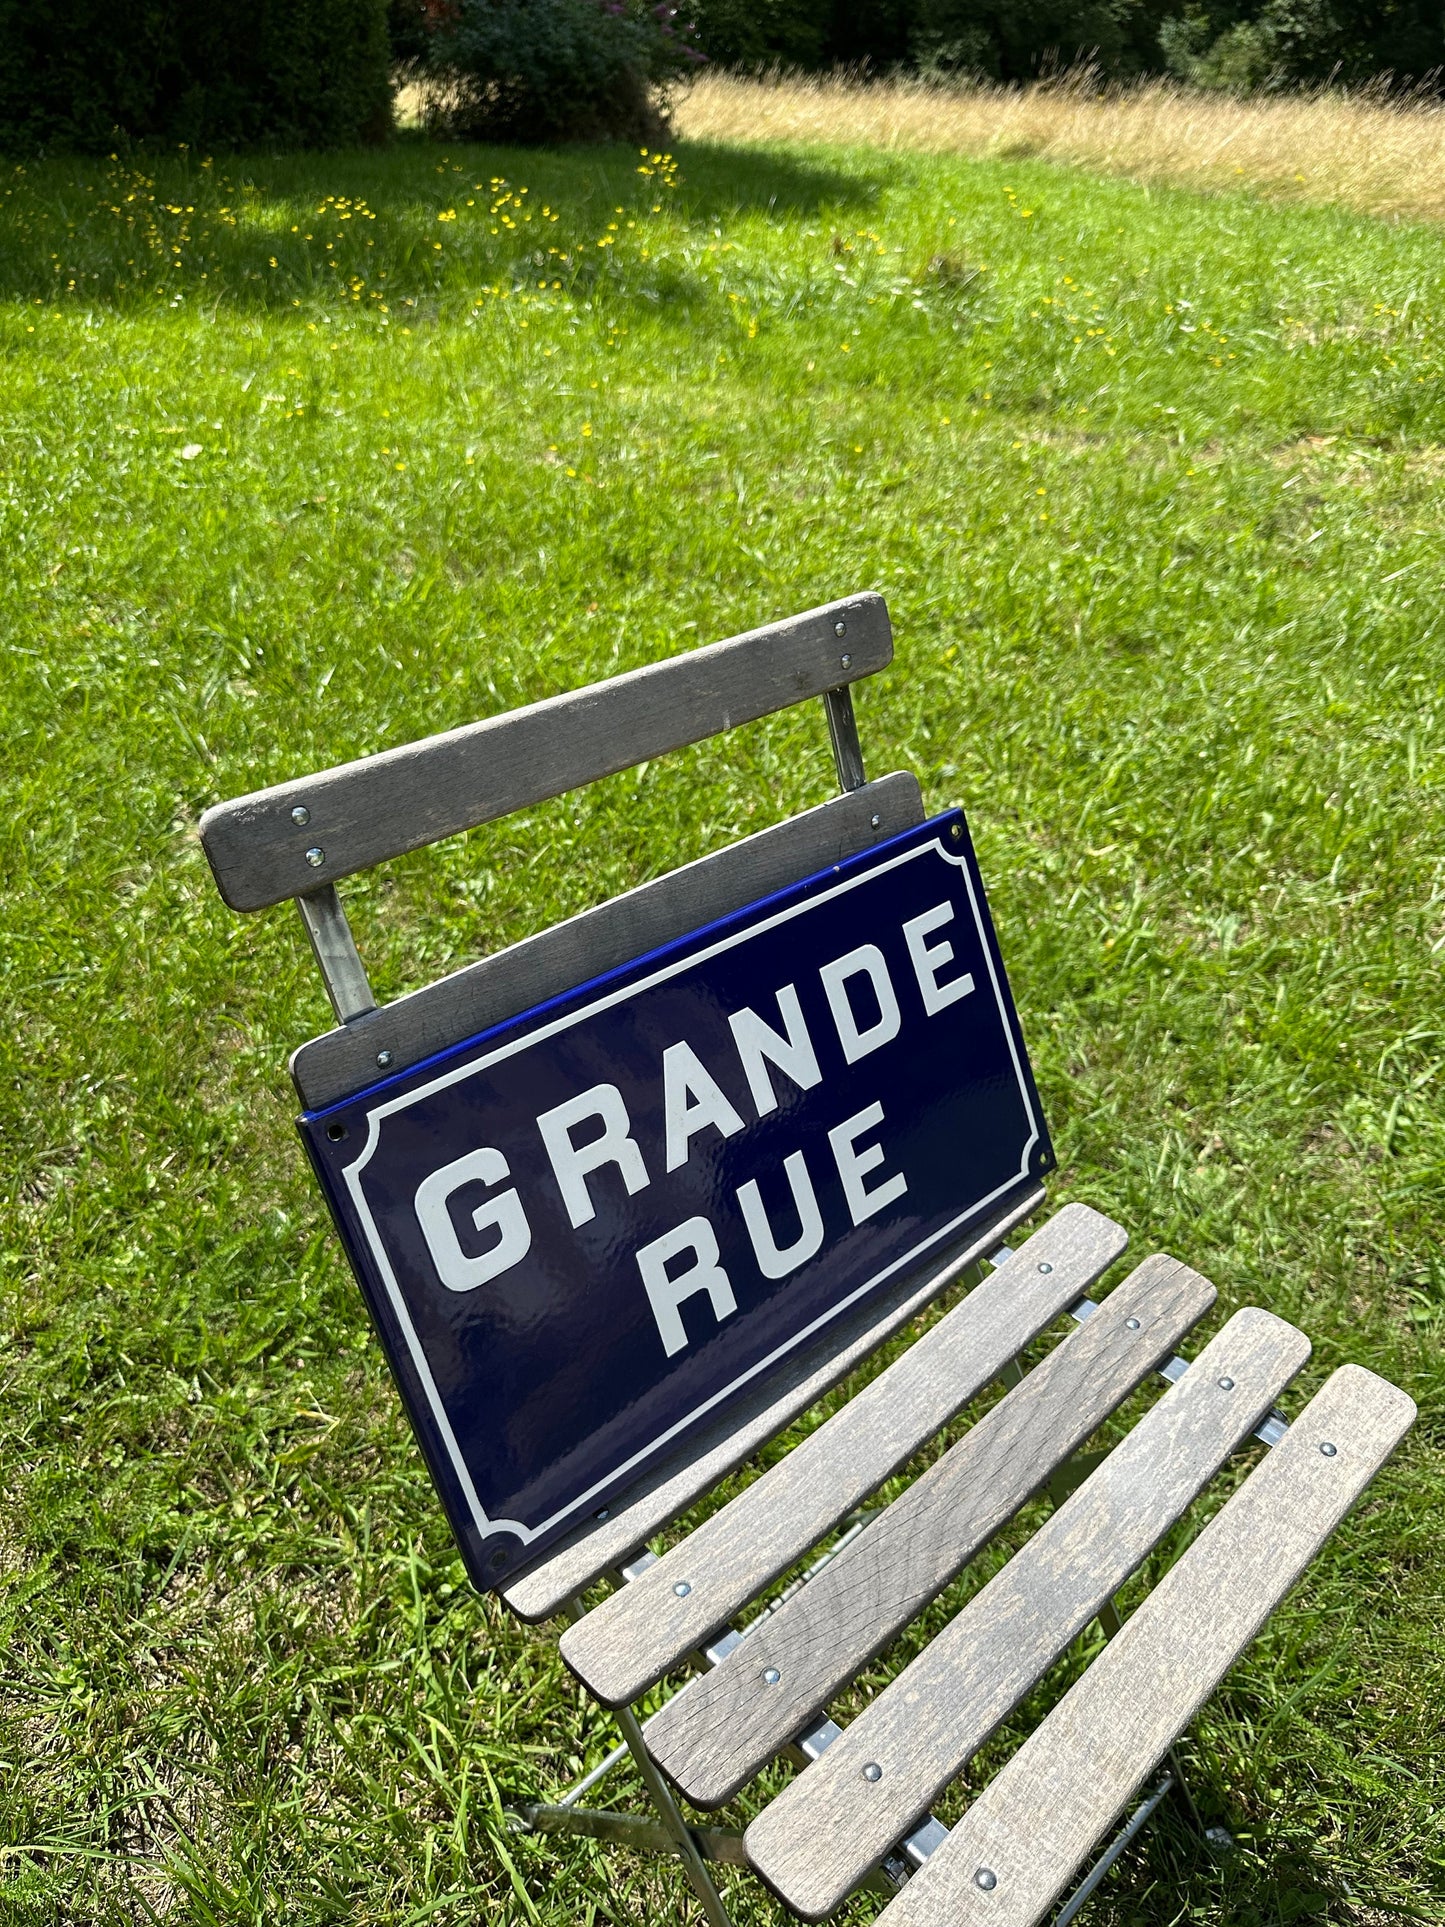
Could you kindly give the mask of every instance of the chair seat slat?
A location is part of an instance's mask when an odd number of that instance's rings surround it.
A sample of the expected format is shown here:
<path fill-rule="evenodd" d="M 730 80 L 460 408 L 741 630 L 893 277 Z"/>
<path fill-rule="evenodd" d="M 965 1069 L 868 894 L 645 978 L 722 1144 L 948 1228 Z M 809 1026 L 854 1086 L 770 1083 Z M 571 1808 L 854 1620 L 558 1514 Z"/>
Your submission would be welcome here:
<path fill-rule="evenodd" d="M 1081 1298 L 1127 1246 L 1121 1227 L 1083 1204 L 1070 1204 L 1031 1236 L 1012 1256 L 834 1416 L 651 1568 L 568 1629 L 561 1642 L 562 1656 L 594 1694 L 612 1706 L 629 1703 L 715 1633 L 923 1446 L 1044 1329 Z"/>
<path fill-rule="evenodd" d="M 1044 1915 L 1071 1877 L 1264 1623 L 1409 1429 L 1416 1409 L 1407 1395 L 1360 1367 L 1347 1365 L 1333 1374 L 1281 1441 L 1209 1524 L 1095 1661 L 980 1795 L 948 1838 L 879 1918 L 888 1927 L 1028 1927 Z"/>
<path fill-rule="evenodd" d="M 704 1808 L 724 1802 L 943 1589 L 1066 1457 L 1138 1386 L 1212 1304 L 1216 1292 L 1206 1279 L 1169 1257 L 1149 1257 L 1105 1299 L 1101 1307 L 979 1421 L 821 1573 L 716 1668 L 666 1704 L 644 1729 L 652 1754 L 689 1797 Z"/>
<path fill-rule="evenodd" d="M 800 1774 L 747 1830 L 748 1857 L 770 1884 L 803 1918 L 820 1919 L 838 1905 L 964 1767 L 980 1745 L 1102 1608 L 1251 1430 L 1309 1357 L 1309 1340 L 1293 1327 L 1261 1309 L 1241 1309 L 1085 1482 L 969 1604 L 804 1773 Z M 876 1778 L 862 1776 L 868 1763 L 881 1769 Z"/>
<path fill-rule="evenodd" d="M 966 1267 L 989 1254 L 1043 1203 L 1044 1191 L 1038 1187 L 941 1258 L 920 1283 L 914 1276 L 886 1289 L 865 1310 L 803 1354 L 790 1358 L 767 1380 L 747 1389 L 715 1424 L 701 1429 L 688 1448 L 607 1508 L 607 1517 L 593 1520 L 500 1590 L 505 1603 L 523 1619 L 535 1621 L 550 1617 L 601 1576 L 618 1568 L 642 1545 L 783 1430 L 932 1302 Z"/>

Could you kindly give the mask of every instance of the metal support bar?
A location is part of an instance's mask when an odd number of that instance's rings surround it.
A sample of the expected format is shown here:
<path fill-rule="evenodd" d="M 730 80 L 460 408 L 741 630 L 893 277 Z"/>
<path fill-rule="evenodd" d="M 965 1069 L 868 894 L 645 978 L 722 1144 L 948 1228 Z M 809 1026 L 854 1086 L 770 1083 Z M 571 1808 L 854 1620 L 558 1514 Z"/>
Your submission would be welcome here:
<path fill-rule="evenodd" d="M 1124 1827 L 1067 1900 L 1055 1918 L 1053 1927 L 1067 1927 L 1095 1891 L 1117 1859 L 1136 1836 L 1175 1784 L 1171 1773 L 1165 1772 L 1156 1786 L 1136 1810 Z"/>
<path fill-rule="evenodd" d="M 1173 1789 L 1191 1830 L 1202 1840 L 1214 1844 L 1220 1836 L 1232 1846 L 1232 1839 L 1225 1829 L 1207 1827 L 1192 1794 L 1176 1746 L 1171 1746 L 1165 1757 L 1165 1764 L 1173 1781 Z"/>
<path fill-rule="evenodd" d="M 840 788 L 845 793 L 861 788 L 866 782 L 863 758 L 850 686 L 827 691 L 824 698 L 829 732 Z"/>
<path fill-rule="evenodd" d="M 582 1795 L 598 1782 L 628 1755 L 627 1744 L 623 1742 L 612 1750 L 600 1764 L 589 1772 L 560 1798 L 556 1805 L 565 1808 L 575 1805 Z"/>
<path fill-rule="evenodd" d="M 338 1022 L 344 1025 L 376 1008 L 376 1002 L 335 887 L 329 884 L 295 899 Z"/>
<path fill-rule="evenodd" d="M 662 1827 L 680 1858 L 710 1927 L 733 1927 L 731 1917 L 707 1870 L 701 1850 L 678 1807 L 671 1790 L 648 1752 L 639 1721 L 630 1707 L 613 1709 L 615 1719 L 662 1822 Z M 573 1597 L 563 1610 L 574 1624 L 584 1613 L 579 1599 Z M 561 1810 L 574 1815 L 578 1809 L 568 1807 Z"/>
<path fill-rule="evenodd" d="M 696 1657 L 707 1667 L 716 1666 L 768 1620 L 771 1612 L 784 1603 L 845 1548 L 877 1513 L 878 1508 L 864 1508 L 849 1516 L 840 1535 L 781 1595 L 741 1629 L 727 1628 Z M 948 1828 L 930 1812 L 886 1857 L 866 1884 L 878 1891 L 895 1892 L 948 1835 Z M 817 1760 L 843 1729 L 826 1715 L 792 1740 L 787 1750 L 798 1765 L 805 1766 Z M 657 1562 L 658 1555 L 648 1550 L 618 1571 L 620 1581 L 627 1584 Z M 608 1768 L 608 1761 L 595 1770 L 597 1778 Z M 685 1694 L 691 1681 L 677 1689 Z"/>
<path fill-rule="evenodd" d="M 671 1790 L 648 1753 L 637 1716 L 628 1707 L 616 1709 L 614 1713 L 639 1771 L 667 1832 L 671 1835 L 710 1927 L 733 1927 L 731 1917 L 706 1868 L 702 1854 L 677 1805 Z"/>
<path fill-rule="evenodd" d="M 517 1830 L 545 1833 L 562 1833 L 608 1841 L 640 1851 L 654 1853 L 682 1853 L 676 1838 L 661 1824 L 638 1815 L 566 1805 L 534 1803 L 506 1810 Z M 698 1854 L 705 1861 L 743 1866 L 747 1864 L 741 1831 L 693 1827 L 687 1831 Z"/>

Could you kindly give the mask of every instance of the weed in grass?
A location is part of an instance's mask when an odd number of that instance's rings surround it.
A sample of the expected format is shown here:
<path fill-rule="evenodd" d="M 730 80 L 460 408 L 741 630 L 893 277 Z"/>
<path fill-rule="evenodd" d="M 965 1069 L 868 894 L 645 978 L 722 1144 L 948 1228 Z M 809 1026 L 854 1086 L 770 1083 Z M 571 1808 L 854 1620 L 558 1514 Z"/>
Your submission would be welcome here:
<path fill-rule="evenodd" d="M 0 1458 L 0 1916 L 20 1921 L 638 1921 L 686 1916 L 675 1869 L 507 1833 L 502 1804 L 566 1780 L 613 1743 L 538 1632 L 469 1594 L 290 1130 L 283 1056 L 328 1016 L 292 917 L 233 918 L 215 898 L 194 834 L 209 801 L 578 684 L 868 584 L 889 595 L 899 662 L 858 697 L 870 767 L 916 769 L 931 800 L 968 805 L 1063 1163 L 1057 1194 L 1086 1196 L 1218 1281 L 1220 1312 L 1261 1301 L 1316 1335 L 1310 1380 L 1350 1356 L 1406 1384 L 1424 1412 L 1411 1444 L 1190 1737 L 1203 1800 L 1247 1842 L 1229 1864 L 1201 1863 L 1169 1824 L 1140 1846 L 1094 1907 L 1100 1922 L 1172 1917 L 1179 1879 L 1197 1916 L 1232 1924 L 1441 1916 L 1441 1264 L 1440 961 L 1445 952 L 1445 681 L 1439 639 L 1442 266 L 1432 235 L 1343 215 L 1143 188 L 1031 162 L 692 146 L 672 188 L 627 151 L 514 156 L 409 145 L 384 155 L 146 166 L 155 205 L 132 215 L 108 165 L 31 168 L 0 212 L 0 651 L 0 962 L 12 1024 L 0 1094 L 3 1452 Z M 390 866 L 346 893 L 375 984 L 387 996 L 829 793 L 822 718 L 789 714 Z M 727 1875 L 743 1922 L 775 1917 L 759 1889 Z"/>

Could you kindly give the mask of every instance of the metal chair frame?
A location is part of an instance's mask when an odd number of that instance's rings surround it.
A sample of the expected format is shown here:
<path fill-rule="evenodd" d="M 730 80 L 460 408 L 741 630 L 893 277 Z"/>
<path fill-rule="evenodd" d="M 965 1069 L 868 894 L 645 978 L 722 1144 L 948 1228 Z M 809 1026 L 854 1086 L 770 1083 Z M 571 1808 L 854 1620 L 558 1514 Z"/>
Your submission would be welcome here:
<path fill-rule="evenodd" d="M 201 833 L 223 894 L 235 908 L 252 909 L 293 895 L 339 1027 L 300 1052 L 292 1064 L 304 1096 L 335 1087 L 368 1063 L 383 1072 L 406 1059 L 394 1037 L 400 1005 L 379 1011 L 335 884 L 345 874 L 746 720 L 816 697 L 823 705 L 841 797 L 868 787 L 850 684 L 891 657 L 891 635 L 879 597 L 853 597 L 736 640 L 413 747 L 428 759 L 400 790 L 396 752 L 253 795 L 209 812 Z M 713 1927 L 730 1927 L 730 1913 L 708 1869 L 715 1864 L 748 1865 L 741 1833 L 691 1823 L 648 1749 L 636 1708 L 615 1708 L 622 1741 L 559 1797 L 509 1809 L 512 1826 L 533 1835 L 566 1834 L 680 1858 L 694 1894 Z M 1202 1843 L 1217 1851 L 1230 1848 L 1228 1831 L 1204 1824 L 1172 1748 L 1155 1780 L 1054 1914 L 1055 1927 L 1066 1927 L 1151 1816 L 1171 1794 Z M 716 1666 L 866 1529 L 873 1512 L 861 1509 L 845 1520 L 831 1545 L 752 1623 L 724 1631 L 695 1656 L 699 1668 Z M 948 1839 L 948 1829 L 931 1813 L 893 1846 L 866 1884 L 885 1896 L 896 1893 Z M 628 1812 L 582 1805 L 583 1797 L 630 1758 L 657 1813 L 655 1823 Z M 629 684 L 632 709 L 678 687 L 689 710 L 639 722 L 608 745 L 621 707 L 605 708 Z M 760 698 L 739 700 L 731 664 L 754 679 L 775 650 L 795 644 L 807 666 L 784 663 Z M 819 1759 L 842 1730 L 825 1716 L 794 1736 L 791 1751 L 800 1764 Z M 491 741 L 508 748 L 515 725 L 537 718 L 538 732 L 521 732 L 516 757 L 500 777 L 476 773 Z M 1055 1473 L 1046 1490 L 1059 1507 L 1103 1455 L 1078 1456 Z M 412 804 L 412 789 L 432 771 L 460 773 L 459 794 Z M 1002 1238 L 960 1273 L 972 1286 L 1012 1254 Z M 532 769 L 549 723 L 571 742 L 551 768 Z M 608 1568 L 624 1586 L 655 1564 L 658 1555 L 645 1550 Z M 1252 1435 L 1269 1448 L 1286 1436 L 1288 1421 L 1275 1409 Z M 409 1048 L 414 1055 L 426 1045 L 427 993 L 419 993 Z M 1188 1360 L 1176 1353 L 1158 1371 L 1171 1384 L 1184 1374 Z M 362 789 L 374 779 L 394 783 L 373 809 Z M 1107 1638 L 1119 1631 L 1119 1616 L 1111 1604 L 1098 1617 Z M 1078 1325 L 1094 1314 L 1096 1303 L 1086 1295 L 1070 1309 Z M 583 1615 L 575 1592 L 559 1608 L 573 1622 Z M 578 721 L 587 699 L 606 712 Z M 715 688 L 703 672 L 704 659 L 716 660 Z M 1022 1375 L 1016 1362 L 1004 1381 L 1015 1384 Z"/>

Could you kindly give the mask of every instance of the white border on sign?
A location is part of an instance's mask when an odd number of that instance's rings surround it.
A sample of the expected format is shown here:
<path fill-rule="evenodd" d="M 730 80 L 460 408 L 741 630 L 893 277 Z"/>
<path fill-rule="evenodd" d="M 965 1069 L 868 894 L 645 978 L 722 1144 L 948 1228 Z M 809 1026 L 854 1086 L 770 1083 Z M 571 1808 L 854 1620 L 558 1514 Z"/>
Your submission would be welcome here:
<path fill-rule="evenodd" d="M 382 1102 L 367 1113 L 368 1135 L 361 1153 L 343 1173 L 393 1311 L 405 1337 L 411 1359 L 479 1534 L 511 1533 L 527 1545 L 588 1504 L 593 1497 L 656 1454 L 676 1436 L 966 1222 L 983 1211 L 1028 1173 L 1029 1158 L 1041 1134 L 967 862 L 935 838 L 727 937 L 705 949 L 674 960 L 643 979 L 618 988 L 416 1088 Z M 905 1252 L 723 1388 L 718 1390 L 582 1494 L 534 1527 L 520 1521 L 490 1518 L 479 1499 L 425 1354 L 361 1186 L 359 1177 L 379 1144 L 379 1127 L 384 1118 L 668 979 L 921 856 L 934 852 L 961 870 L 1030 1129 L 1015 1176 Z"/>

